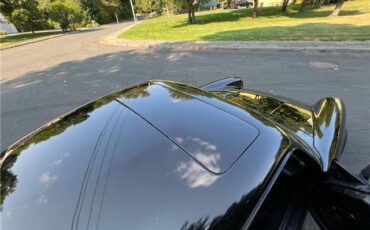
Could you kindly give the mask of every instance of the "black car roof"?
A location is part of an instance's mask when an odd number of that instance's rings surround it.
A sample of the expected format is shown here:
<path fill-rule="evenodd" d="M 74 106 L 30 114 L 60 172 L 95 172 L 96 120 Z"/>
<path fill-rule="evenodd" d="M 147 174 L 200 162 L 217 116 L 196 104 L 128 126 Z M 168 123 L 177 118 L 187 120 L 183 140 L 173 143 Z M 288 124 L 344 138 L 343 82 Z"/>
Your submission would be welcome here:
<path fill-rule="evenodd" d="M 107 96 L 86 105 L 46 125 L 6 150 L 0 159 L 1 167 L 1 209 L 2 223 L 5 229 L 84 229 L 90 227 L 96 229 L 117 229 L 121 228 L 134 229 L 178 229 L 204 221 L 208 225 L 221 228 L 239 229 L 251 215 L 264 189 L 290 147 L 289 139 L 269 121 L 251 111 L 239 109 L 206 92 L 179 84 L 168 82 L 149 82 Z M 184 152 L 185 145 L 180 147 L 159 132 L 167 132 L 172 135 L 163 122 L 174 120 L 163 118 L 161 122 L 150 123 L 149 119 L 157 113 L 164 114 L 169 110 L 158 111 L 159 107 L 150 112 L 143 102 L 130 103 L 130 101 L 141 100 L 155 95 L 154 91 L 158 90 L 162 93 L 170 93 L 175 87 L 183 98 L 191 95 L 190 100 L 183 99 L 181 103 L 194 102 L 201 108 L 207 104 L 215 111 L 207 112 L 207 115 L 226 116 L 229 124 L 238 123 L 237 131 L 225 129 L 232 133 L 239 133 L 242 137 L 235 137 L 241 144 L 232 140 L 228 143 L 244 147 L 250 139 L 244 137 L 246 129 L 253 134 L 258 128 L 258 136 L 249 147 L 247 151 L 239 156 L 228 152 L 219 155 L 210 153 L 202 157 L 195 158 Z M 205 124 L 210 130 L 223 137 L 205 118 Z M 213 172 L 221 173 L 232 163 L 225 174 L 217 175 Z M 208 169 L 197 163 L 194 159 L 205 165 Z M 208 146 L 199 141 L 198 146 Z M 175 110 L 176 106 L 172 104 L 170 110 Z M 143 118 L 146 113 L 149 123 Z M 155 125 L 164 129 L 153 128 Z M 184 120 L 172 118 L 179 122 Z M 215 149 L 208 145 L 209 150 Z M 165 103 L 180 103 L 174 101 Z M 239 158 L 232 164 L 234 158 Z M 242 120 L 237 122 L 232 119 Z"/>
<path fill-rule="evenodd" d="M 177 88 L 165 82 L 151 82 L 128 90 L 121 94 L 117 98 L 124 106 L 128 107 L 149 123 L 172 141 L 176 145 L 192 156 L 195 160 L 199 162 L 211 172 L 220 174 L 225 172 L 248 148 L 258 136 L 259 132 L 257 128 L 243 120 L 201 99 L 197 98 L 203 91 L 188 87 L 180 89 L 181 85 L 177 84 Z"/>

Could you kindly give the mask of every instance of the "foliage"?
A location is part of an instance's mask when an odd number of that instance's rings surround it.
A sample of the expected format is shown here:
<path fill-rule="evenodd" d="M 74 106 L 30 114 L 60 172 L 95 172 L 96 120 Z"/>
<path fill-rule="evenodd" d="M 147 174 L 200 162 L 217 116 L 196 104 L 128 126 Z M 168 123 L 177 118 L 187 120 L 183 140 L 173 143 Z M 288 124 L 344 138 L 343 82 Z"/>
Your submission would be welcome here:
<path fill-rule="evenodd" d="M 102 24 L 103 23 L 108 23 L 116 20 L 115 15 L 116 13 L 120 19 L 127 19 L 132 17 L 132 14 L 129 0 L 80 0 L 83 7 L 88 13 L 92 19 Z"/>
<path fill-rule="evenodd" d="M 1 6 L 1 12 L 10 19 L 11 22 L 17 27 L 19 31 L 34 31 L 40 29 L 47 29 L 48 27 L 46 20 L 46 16 L 44 11 L 43 11 L 38 8 L 38 2 L 35 0 L 3 0 Z"/>
<path fill-rule="evenodd" d="M 65 31 L 69 29 L 73 30 L 77 28 L 75 27 L 82 24 L 87 16 L 85 12 L 82 9 L 80 3 L 76 0 L 57 0 L 52 2 L 48 11 L 51 19 L 59 23 L 60 27 L 63 31 Z"/>
<path fill-rule="evenodd" d="M 165 6 L 166 12 L 168 15 L 172 15 L 181 13 L 185 12 L 186 6 L 186 1 L 182 0 L 164 0 L 164 4 Z"/>
<path fill-rule="evenodd" d="M 100 24 L 104 23 L 108 23 L 116 20 L 115 16 L 116 14 L 121 19 L 127 19 L 132 17 L 132 14 L 129 0 L 1 0 L 0 5 L 2 14 L 8 18 L 20 31 L 31 31 L 45 29 L 52 29 L 56 25 L 64 30 L 69 29 L 73 29 L 77 26 L 83 26 L 91 24 L 91 20 L 94 20 Z M 161 10 L 162 5 L 157 6 L 157 1 L 153 1 L 156 7 L 158 12 Z"/>
<path fill-rule="evenodd" d="M 17 7 L 19 7 L 18 1 L 10 0 L 1 0 L 0 5 L 1 12 L 4 16 L 9 17 L 10 17 L 13 10 Z"/>

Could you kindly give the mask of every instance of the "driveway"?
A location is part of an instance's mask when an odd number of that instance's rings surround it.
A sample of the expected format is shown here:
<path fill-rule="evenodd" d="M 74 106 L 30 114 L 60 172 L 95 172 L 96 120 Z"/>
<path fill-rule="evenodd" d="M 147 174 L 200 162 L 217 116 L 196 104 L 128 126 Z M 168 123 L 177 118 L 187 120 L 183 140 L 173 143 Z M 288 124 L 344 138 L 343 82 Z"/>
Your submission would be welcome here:
<path fill-rule="evenodd" d="M 169 79 L 198 85 L 224 77 L 239 76 L 244 79 L 248 88 L 264 91 L 312 103 L 325 96 L 337 96 L 343 99 L 347 107 L 349 133 L 347 146 L 341 160 L 344 164 L 357 173 L 370 162 L 370 53 L 362 52 L 265 51 L 219 51 L 173 52 L 153 49 L 147 50 L 127 50 L 127 48 L 108 46 L 97 44 L 100 38 L 130 23 L 105 26 L 98 30 L 67 35 L 57 38 L 2 51 L 1 118 L 1 150 L 10 144 L 48 121 L 77 107 L 110 92 L 138 82 L 156 78 Z"/>

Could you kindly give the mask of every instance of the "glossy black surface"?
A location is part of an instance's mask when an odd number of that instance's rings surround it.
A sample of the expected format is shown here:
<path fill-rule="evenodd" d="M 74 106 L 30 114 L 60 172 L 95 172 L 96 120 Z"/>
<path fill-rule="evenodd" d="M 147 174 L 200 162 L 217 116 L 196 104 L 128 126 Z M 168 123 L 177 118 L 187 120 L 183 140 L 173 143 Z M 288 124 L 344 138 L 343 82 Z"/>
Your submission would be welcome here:
<path fill-rule="evenodd" d="M 332 160 L 330 169 L 323 177 L 313 192 L 314 199 L 309 206 L 310 211 L 320 227 L 323 229 L 334 229 L 338 230 L 355 229 L 370 229 L 370 184 L 351 173 L 335 160 Z"/>
<path fill-rule="evenodd" d="M 232 77 L 234 78 L 227 78 L 211 82 L 200 87 L 200 89 L 207 91 L 218 91 L 227 90 L 225 91 L 232 90 L 239 90 L 243 89 L 244 85 L 244 84 L 241 78 L 237 77 Z"/>
<path fill-rule="evenodd" d="M 135 89 L 128 90 L 124 93 L 120 94 L 118 100 L 130 108 L 142 117 L 168 137 L 178 146 L 186 151 L 209 170 L 215 173 L 224 173 L 236 160 L 242 154 L 246 152 L 248 147 L 252 144 L 259 134 L 259 130 L 247 122 L 193 97 L 194 92 L 181 91 L 156 83 L 146 84 L 142 92 Z"/>
<path fill-rule="evenodd" d="M 262 201 L 262 195 L 271 184 L 274 173 L 292 149 L 307 150 L 307 154 L 312 157 L 316 153 L 310 153 L 313 138 L 310 132 L 310 118 L 306 109 L 275 98 L 250 97 L 244 95 L 250 91 L 237 92 L 241 97 L 235 96 L 235 92 L 212 93 L 171 81 L 151 81 L 114 93 L 82 107 L 50 123 L 18 142 L 1 155 L 1 215 L 2 229 L 176 229 L 207 228 L 239 229 L 251 221 Z"/>
<path fill-rule="evenodd" d="M 345 110 L 344 105 L 340 99 L 336 98 L 326 98 L 322 99 L 314 105 L 313 116 L 314 146 L 319 153 L 321 157 L 321 162 L 323 171 L 327 171 L 330 167 L 331 162 L 339 155 L 342 153 L 345 144 L 347 132 L 345 128 Z"/>
<path fill-rule="evenodd" d="M 223 175 L 212 174 L 150 124 L 118 102 L 114 98 L 122 98 L 125 94 L 125 99 L 146 97 L 145 84 L 135 88 L 140 94 L 127 90 L 103 98 L 51 123 L 26 138 L 4 152 L 1 159 L 1 216 L 3 229 L 117 229 L 123 226 L 128 229 L 166 229 L 187 228 L 203 221 L 213 226 L 241 228 L 254 208 L 260 194 L 289 146 L 289 140 L 275 127 L 266 120 L 253 118 L 253 126 L 260 130 L 259 136 L 249 148 L 247 154 L 242 154 L 236 163 Z M 221 160 L 216 154 L 209 154 L 201 159 L 206 162 L 219 169 Z"/>

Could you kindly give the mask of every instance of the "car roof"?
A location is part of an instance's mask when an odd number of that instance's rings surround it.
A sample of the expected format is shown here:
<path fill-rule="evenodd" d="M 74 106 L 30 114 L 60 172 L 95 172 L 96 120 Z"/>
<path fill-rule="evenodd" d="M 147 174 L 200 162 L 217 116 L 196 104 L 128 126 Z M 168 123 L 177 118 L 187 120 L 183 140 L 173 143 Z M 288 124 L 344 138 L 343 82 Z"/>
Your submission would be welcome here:
<path fill-rule="evenodd" d="M 233 229 L 239 229 L 250 216 L 264 188 L 290 147 L 289 139 L 267 120 L 251 112 L 240 110 L 216 97 L 200 90 L 169 82 L 148 82 L 107 96 L 86 105 L 46 125 L 9 148 L 1 157 L 2 186 L 1 213 L 3 227 L 9 229 L 66 229 L 91 228 L 110 229 L 124 228 L 135 229 L 149 228 L 156 229 L 172 229 L 195 224 L 203 220 L 213 226 L 223 227 L 228 226 Z M 168 131 L 162 123 L 153 123 L 143 118 L 146 114 L 143 102 L 137 102 L 136 107 L 130 103 L 130 99 L 138 99 L 157 90 L 163 93 L 168 93 L 176 87 L 181 92 L 181 96 L 188 95 L 202 107 L 208 104 L 218 110 L 207 113 L 219 116 L 229 116 L 225 120 L 242 119 L 238 123 L 243 130 L 258 130 L 258 136 L 242 155 L 232 155 L 239 158 L 221 176 L 214 172 L 223 172 L 232 161 L 221 162 L 226 155 L 209 154 L 196 162 L 194 157 L 183 150 L 187 145 L 177 145 L 163 133 Z M 153 85 L 153 90 L 143 90 Z M 210 162 L 205 167 L 201 163 Z M 216 133 L 217 129 L 209 128 Z M 215 148 L 208 146 L 210 151 Z M 199 142 L 199 146 L 206 145 Z"/>
<path fill-rule="evenodd" d="M 210 104 L 196 96 L 201 94 L 203 91 L 188 87 L 181 89 L 181 84 L 176 88 L 165 82 L 149 82 L 138 87 L 132 88 L 120 94 L 117 100 L 140 116 L 173 142 L 177 146 L 189 154 L 208 170 L 214 173 L 221 174 L 225 172 L 253 143 L 259 134 L 258 129 L 254 126 L 217 106 Z M 215 163 L 216 158 L 218 163 Z"/>

